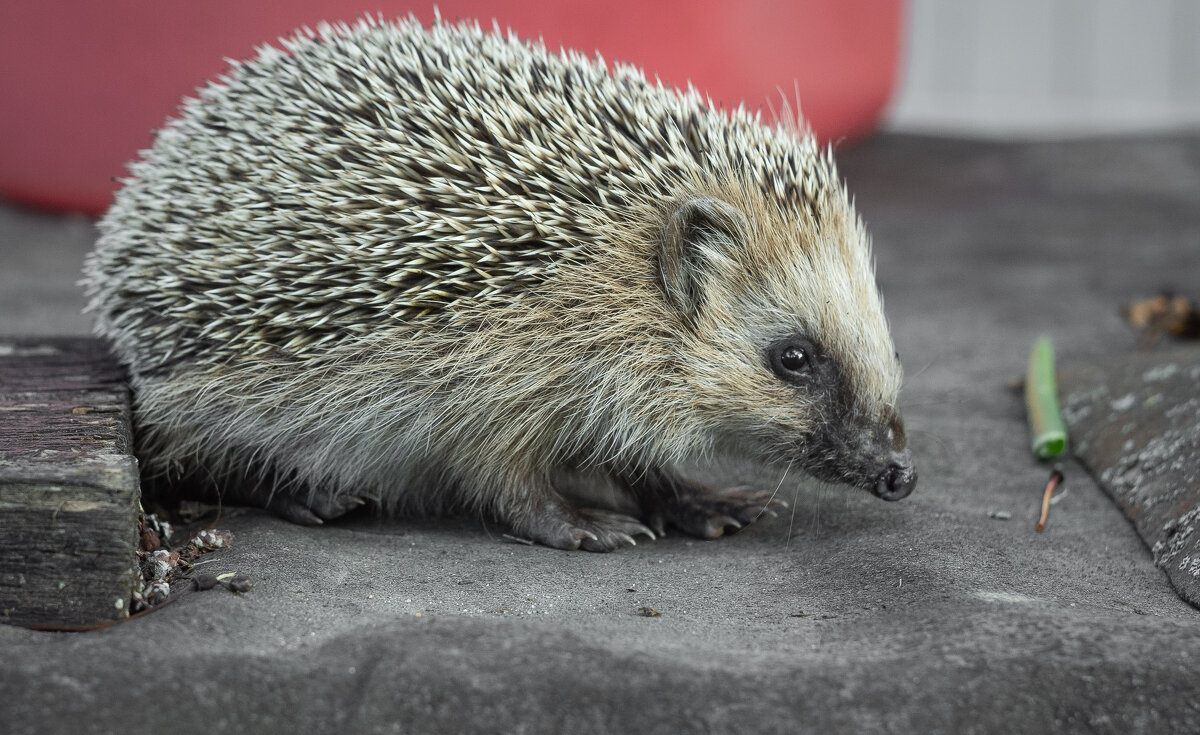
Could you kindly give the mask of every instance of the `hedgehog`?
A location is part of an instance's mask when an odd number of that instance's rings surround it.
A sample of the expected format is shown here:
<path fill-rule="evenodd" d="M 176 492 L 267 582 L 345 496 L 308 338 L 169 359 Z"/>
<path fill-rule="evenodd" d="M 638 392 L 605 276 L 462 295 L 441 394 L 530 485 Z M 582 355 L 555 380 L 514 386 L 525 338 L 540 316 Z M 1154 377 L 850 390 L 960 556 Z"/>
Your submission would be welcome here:
<path fill-rule="evenodd" d="M 723 111 L 696 90 L 650 82 L 638 68 L 534 43 L 471 22 L 423 24 L 412 18 L 318 25 L 260 49 L 187 99 L 128 170 L 84 269 L 89 309 L 130 376 L 138 458 L 147 487 L 182 493 L 187 487 L 260 506 L 299 523 L 321 523 L 363 505 L 390 514 L 473 513 L 506 525 L 518 536 L 550 547 L 607 551 L 661 535 L 668 526 L 707 539 L 735 531 L 772 508 L 774 493 L 749 486 L 718 487 L 688 469 L 731 456 L 865 489 L 888 501 L 908 496 L 917 479 L 896 400 L 903 375 L 876 287 L 868 237 L 827 148 L 791 113 L 769 122 L 743 105 Z M 578 501 L 578 491 L 588 485 L 606 487 L 613 503 Z"/>

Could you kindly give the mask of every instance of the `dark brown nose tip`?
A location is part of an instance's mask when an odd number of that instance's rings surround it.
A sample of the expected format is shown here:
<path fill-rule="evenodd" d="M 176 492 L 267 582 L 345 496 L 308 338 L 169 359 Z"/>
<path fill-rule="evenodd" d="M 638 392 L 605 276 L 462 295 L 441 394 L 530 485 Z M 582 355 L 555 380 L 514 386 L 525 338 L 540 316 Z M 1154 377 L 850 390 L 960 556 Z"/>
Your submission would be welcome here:
<path fill-rule="evenodd" d="M 894 461 L 885 472 L 879 476 L 873 488 L 873 493 L 882 499 L 888 501 L 896 501 L 907 497 L 917 485 L 917 474 L 910 458 L 906 456 L 900 461 Z"/>

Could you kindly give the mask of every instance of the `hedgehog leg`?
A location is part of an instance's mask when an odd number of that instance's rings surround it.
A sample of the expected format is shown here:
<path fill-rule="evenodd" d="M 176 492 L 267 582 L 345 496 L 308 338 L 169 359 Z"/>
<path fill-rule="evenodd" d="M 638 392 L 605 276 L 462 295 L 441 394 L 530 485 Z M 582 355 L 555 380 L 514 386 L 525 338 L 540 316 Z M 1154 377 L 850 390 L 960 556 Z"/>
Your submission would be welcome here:
<path fill-rule="evenodd" d="M 301 525 L 319 525 L 344 515 L 368 503 L 378 503 L 377 498 L 348 492 L 329 493 L 313 492 L 306 488 L 281 480 L 279 475 L 268 472 L 260 477 L 250 477 L 231 473 L 224 476 L 195 470 L 171 478 L 149 475 L 142 478 L 144 496 L 166 503 L 187 499 L 210 503 L 248 506 L 263 509 L 287 521 Z"/>
<path fill-rule="evenodd" d="M 277 494 L 268 498 L 262 507 L 288 521 L 301 525 L 319 525 L 339 517 L 365 504 L 368 500 L 363 497 L 347 494 L 340 494 L 331 496 L 315 495 L 306 502 L 300 499 L 282 494 Z"/>
<path fill-rule="evenodd" d="M 220 502 L 251 506 L 261 508 L 285 520 L 300 525 L 319 525 L 342 516 L 366 504 L 371 499 L 351 493 L 312 493 L 304 489 L 295 491 L 285 488 L 276 489 L 270 484 L 246 487 L 235 484 L 218 491 L 217 495 Z"/>
<path fill-rule="evenodd" d="M 525 509 L 510 521 L 516 531 L 526 534 L 534 541 L 550 547 L 570 550 L 581 548 L 588 551 L 605 552 L 636 544 L 634 536 L 642 534 L 654 540 L 655 534 L 645 524 L 633 517 L 612 511 L 592 508 L 576 508 L 556 492 L 549 490 L 538 495 L 532 508 Z"/>
<path fill-rule="evenodd" d="M 646 511 L 651 528 L 661 535 L 667 522 L 688 534 L 707 539 L 717 538 L 728 532 L 732 533 L 753 522 L 764 513 L 775 514 L 771 506 L 786 506 L 786 502 L 769 492 L 746 486 L 719 489 L 685 478 L 667 470 L 657 469 L 623 477 L 622 481 Z"/>

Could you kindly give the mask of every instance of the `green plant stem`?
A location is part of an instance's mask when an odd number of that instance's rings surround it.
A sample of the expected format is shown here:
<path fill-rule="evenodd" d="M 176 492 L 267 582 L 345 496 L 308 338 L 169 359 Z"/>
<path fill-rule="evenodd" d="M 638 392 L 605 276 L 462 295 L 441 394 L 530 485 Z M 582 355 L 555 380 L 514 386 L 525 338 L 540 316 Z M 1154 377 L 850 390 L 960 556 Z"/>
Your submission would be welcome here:
<path fill-rule="evenodd" d="M 1039 459 L 1048 459 L 1062 454 L 1067 449 L 1067 432 L 1060 413 L 1056 385 L 1053 346 L 1048 336 L 1043 335 L 1035 341 L 1031 350 L 1025 384 L 1025 391 L 1032 442 L 1032 450 Z"/>

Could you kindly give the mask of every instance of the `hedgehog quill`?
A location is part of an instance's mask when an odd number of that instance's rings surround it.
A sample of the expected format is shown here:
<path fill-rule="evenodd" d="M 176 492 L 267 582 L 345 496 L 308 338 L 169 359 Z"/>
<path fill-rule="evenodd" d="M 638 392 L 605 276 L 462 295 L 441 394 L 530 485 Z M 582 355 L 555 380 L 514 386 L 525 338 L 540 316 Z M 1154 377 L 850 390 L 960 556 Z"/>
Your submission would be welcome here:
<path fill-rule="evenodd" d="M 705 486 L 678 469 L 721 453 L 801 468 L 817 478 L 863 488 L 888 501 L 906 497 L 917 481 L 896 401 L 902 375 L 874 280 L 868 239 L 828 151 L 797 125 L 767 124 L 743 108 L 721 112 L 696 92 L 650 83 L 636 68 L 544 48 L 476 25 L 364 19 L 353 25 L 322 25 L 260 50 L 190 98 L 136 162 L 100 226 L 101 236 L 84 269 L 90 311 L 130 374 L 139 459 L 149 487 L 194 488 L 267 508 L 295 522 L 320 523 L 365 503 L 388 513 L 476 512 L 503 522 L 517 535 L 557 548 L 608 551 L 674 527 L 700 537 L 715 537 L 753 521 L 771 500 L 768 491 Z M 628 495 L 636 513 L 581 506 L 567 499 L 574 484 L 599 480 Z"/>

